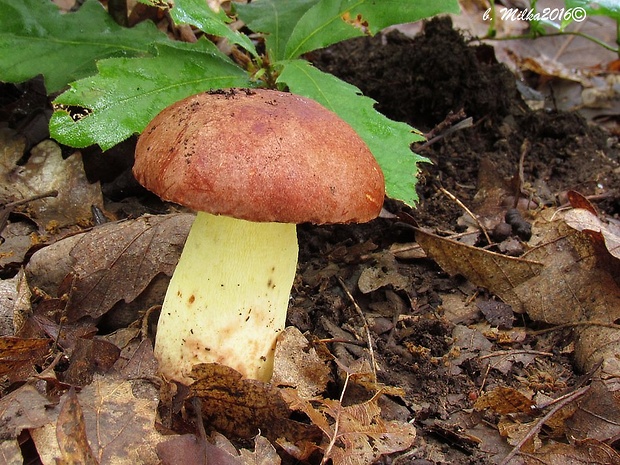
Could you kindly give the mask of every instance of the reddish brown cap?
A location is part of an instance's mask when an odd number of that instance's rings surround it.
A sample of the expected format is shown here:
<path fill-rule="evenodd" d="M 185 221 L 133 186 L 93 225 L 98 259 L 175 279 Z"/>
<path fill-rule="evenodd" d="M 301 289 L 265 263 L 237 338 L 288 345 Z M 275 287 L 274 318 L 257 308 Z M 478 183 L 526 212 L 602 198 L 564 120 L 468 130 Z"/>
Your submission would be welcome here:
<path fill-rule="evenodd" d="M 140 183 L 163 199 L 198 210 L 257 222 L 314 223 L 368 222 L 379 214 L 384 198 L 384 179 L 381 170 L 367 146 L 352 128 L 335 114 L 312 100 L 288 93 L 259 89 L 236 89 L 203 93 L 189 97 L 163 110 L 148 126 L 138 140 L 133 172 Z"/>

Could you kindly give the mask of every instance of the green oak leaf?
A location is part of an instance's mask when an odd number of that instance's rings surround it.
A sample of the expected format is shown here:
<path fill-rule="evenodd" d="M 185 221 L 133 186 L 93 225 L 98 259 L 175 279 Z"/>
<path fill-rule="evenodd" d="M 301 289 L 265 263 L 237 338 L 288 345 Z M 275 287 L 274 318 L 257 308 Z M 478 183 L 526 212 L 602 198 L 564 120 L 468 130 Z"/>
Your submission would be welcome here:
<path fill-rule="evenodd" d="M 64 144 L 75 147 L 84 147 L 97 144 L 105 151 L 136 133 L 140 133 L 146 126 L 162 109 L 190 95 L 216 88 L 252 86 L 247 73 L 218 52 L 210 41 L 202 40 L 194 44 L 178 42 L 156 44 L 157 56 L 146 58 L 111 58 L 97 62 L 98 74 L 72 83 L 70 89 L 59 96 L 54 102 L 56 109 L 50 122 L 50 132 L 53 138 Z M 82 117 L 74 117 L 77 112 Z"/>
<path fill-rule="evenodd" d="M 231 29 L 226 24 L 232 20 L 226 14 L 222 8 L 218 13 L 206 6 L 205 0 L 175 0 L 174 6 L 170 11 L 172 19 L 178 24 L 190 24 L 196 26 L 205 33 L 224 38 L 230 42 L 239 45 L 256 57 L 258 55 L 254 45 L 249 37 Z"/>
<path fill-rule="evenodd" d="M 283 0 L 255 0 L 249 4 L 237 7 L 241 17 L 252 30 L 268 34 L 268 50 L 273 53 L 272 59 L 276 60 L 297 58 L 303 54 L 351 38 L 368 34 L 372 35 L 391 25 L 415 21 L 441 13 L 456 13 L 460 11 L 456 0 L 415 1 L 409 0 L 383 0 L 379 2 L 374 0 L 305 0 L 294 2 Z"/>
<path fill-rule="evenodd" d="M 267 33 L 265 41 L 268 53 L 273 61 L 284 59 L 286 45 L 296 25 L 305 13 L 320 0 L 299 0 L 295 1 L 285 0 L 257 0 L 250 3 L 236 5 L 239 16 L 252 31 Z"/>
<path fill-rule="evenodd" d="M 336 113 L 351 125 L 367 144 L 384 172 L 387 194 L 391 197 L 400 199 L 411 205 L 415 204 L 417 198 L 414 187 L 416 182 L 417 163 L 429 160 L 412 152 L 410 146 L 413 142 L 423 140 L 422 135 L 407 124 L 391 120 L 378 112 L 374 108 L 375 101 L 368 97 L 362 96 L 360 90 L 330 74 L 322 72 L 304 60 L 289 60 L 277 64 L 281 69 L 277 83 L 285 84 L 291 92 L 311 98 Z"/>
<path fill-rule="evenodd" d="M 589 0 L 566 0 L 566 9 L 580 7 L 584 9 L 587 15 L 600 15 L 610 17 L 620 23 L 620 2 L 617 0 L 599 0 L 595 1 Z"/>
<path fill-rule="evenodd" d="M 0 80 L 7 82 L 22 82 L 40 74 L 44 75 L 47 91 L 52 93 L 64 88 L 70 81 L 88 76 L 96 70 L 95 62 L 99 59 L 115 56 L 131 57 L 149 55 L 152 43 L 166 37 L 152 22 L 144 22 L 131 29 L 118 26 L 97 0 L 87 0 L 76 13 L 61 14 L 57 6 L 48 0 L 0 0 Z"/>

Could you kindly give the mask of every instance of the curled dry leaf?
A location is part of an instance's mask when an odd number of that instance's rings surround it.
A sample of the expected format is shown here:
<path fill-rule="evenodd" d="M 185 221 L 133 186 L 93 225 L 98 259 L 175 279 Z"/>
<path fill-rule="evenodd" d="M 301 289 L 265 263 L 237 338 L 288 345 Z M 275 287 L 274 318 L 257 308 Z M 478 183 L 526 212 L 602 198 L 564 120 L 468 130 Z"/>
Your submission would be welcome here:
<path fill-rule="evenodd" d="M 196 380 L 190 387 L 190 395 L 202 399 L 202 414 L 205 421 L 209 426 L 223 433 L 243 438 L 251 438 L 260 432 L 269 438 L 286 437 L 292 441 L 313 436 L 312 428 L 289 420 L 290 411 L 279 390 L 272 386 L 256 380 L 243 379 L 240 373 L 229 367 L 215 363 L 195 365 L 192 370 L 191 377 Z"/>
<path fill-rule="evenodd" d="M 580 208 L 574 208 L 566 213 L 564 219 L 568 225 L 578 231 L 587 231 L 593 233 L 593 240 L 598 241 L 605 246 L 607 250 L 615 259 L 620 259 L 620 226 L 616 225 L 612 223 L 608 224 L 603 222 L 597 215 L 588 210 Z"/>
<path fill-rule="evenodd" d="M 98 465 L 98 461 L 95 458 L 88 442 L 82 409 L 80 405 L 74 388 L 71 388 L 64 397 L 62 401 L 56 425 L 56 435 L 61 453 L 61 457 L 56 459 L 57 465 L 71 465 L 75 464 L 86 465 Z"/>
<path fill-rule="evenodd" d="M 381 409 L 378 404 L 378 395 L 363 403 L 346 406 L 342 406 L 339 401 L 331 399 L 316 400 L 312 401 L 301 399 L 293 389 L 287 389 L 282 392 L 291 407 L 301 411 L 309 417 L 312 423 L 323 431 L 325 438 L 317 447 L 325 454 L 324 460 L 330 458 L 334 465 L 363 465 L 372 463 L 383 455 L 405 450 L 411 446 L 416 436 L 416 430 L 412 424 L 395 420 L 386 421 L 381 418 Z M 290 453 L 296 453 L 294 448 L 280 440 L 279 444 Z"/>
<path fill-rule="evenodd" d="M 119 301 L 131 302 L 141 294 L 158 274 L 172 275 L 193 220 L 194 216 L 190 214 L 172 214 L 156 216 L 146 215 L 136 219 L 101 225 L 84 234 L 71 250 L 70 255 L 74 262 L 74 279 L 71 280 L 72 290 L 67 312 L 70 322 L 87 315 L 96 318 L 106 313 Z"/>

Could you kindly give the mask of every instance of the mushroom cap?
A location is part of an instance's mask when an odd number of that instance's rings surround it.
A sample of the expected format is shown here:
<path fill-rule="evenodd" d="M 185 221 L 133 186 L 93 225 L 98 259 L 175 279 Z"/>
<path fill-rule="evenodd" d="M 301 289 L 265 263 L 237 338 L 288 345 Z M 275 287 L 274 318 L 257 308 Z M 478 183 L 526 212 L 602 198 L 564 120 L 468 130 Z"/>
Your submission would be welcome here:
<path fill-rule="evenodd" d="M 334 113 L 312 100 L 289 93 L 260 89 L 232 89 L 225 91 L 213 91 L 191 96 L 170 106 L 157 115 L 144 131 L 138 140 L 133 171 L 136 178 L 142 185 L 163 199 L 197 210 L 256 222 L 311 223 L 320 224 L 370 221 L 380 213 L 384 198 L 384 177 L 370 150 L 354 130 Z"/>

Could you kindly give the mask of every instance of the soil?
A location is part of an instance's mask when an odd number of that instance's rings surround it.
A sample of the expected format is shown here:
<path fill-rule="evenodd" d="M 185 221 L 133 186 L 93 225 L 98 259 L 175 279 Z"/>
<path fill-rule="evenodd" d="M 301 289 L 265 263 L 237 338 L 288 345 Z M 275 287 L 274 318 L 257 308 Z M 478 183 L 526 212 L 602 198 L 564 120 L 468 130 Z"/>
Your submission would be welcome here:
<path fill-rule="evenodd" d="M 438 190 L 441 186 L 467 206 L 477 206 L 477 194 L 488 185 L 489 171 L 495 179 L 491 183 L 502 185 L 509 193 L 519 177 L 520 159 L 523 154 L 521 195 L 534 200 L 539 206 L 564 204 L 567 191 L 574 190 L 596 199 L 597 209 L 613 218 L 620 216 L 620 180 L 618 139 L 576 114 L 549 109 L 531 111 L 518 91 L 514 75 L 495 59 L 492 48 L 486 45 L 470 46 L 446 17 L 426 23 L 423 34 L 412 39 L 395 31 L 383 36 L 356 39 L 333 46 L 311 57 L 315 65 L 360 88 L 364 94 L 376 100 L 378 110 L 394 120 L 404 121 L 426 133 L 458 114 L 473 118 L 473 126 L 453 132 L 430 145 L 416 148 L 433 163 L 423 165 L 417 189 L 420 200 L 414 211 L 397 204 L 386 206 L 393 212 L 408 211 L 419 225 L 442 232 L 462 230 L 463 209 Z M 397 273 L 408 280 L 399 290 L 392 285 L 366 295 L 354 294 L 363 310 L 391 321 L 397 308 L 406 309 L 401 315 L 402 321 L 387 331 L 372 334 L 382 383 L 402 387 L 407 394 L 397 402 L 415 412 L 416 422 L 420 426 L 416 453 L 404 463 L 434 463 L 485 464 L 497 461 L 493 453 L 474 446 L 453 431 L 466 422 L 456 413 L 470 408 L 483 385 L 518 385 L 516 378 L 527 374 L 517 363 L 506 375 L 494 370 L 485 373 L 479 363 L 464 364 L 457 375 L 441 365 L 442 357 L 448 356 L 456 322 L 444 317 L 441 295 L 449 292 L 473 295 L 475 290 L 458 278 L 447 277 L 431 260 L 397 260 Z M 320 337 L 334 337 L 321 322 L 326 317 L 341 327 L 353 326 L 361 337 L 360 322 L 338 283 L 316 282 L 304 276 L 329 268 L 329 262 L 337 262 L 338 274 L 354 290 L 362 268 L 377 265 L 382 251 L 395 243 L 414 242 L 412 231 L 397 222 L 380 219 L 371 224 L 357 227 L 306 228 L 302 230 L 301 286 L 297 288 L 297 297 L 308 316 L 300 320 L 293 311 L 290 322 Z M 561 335 L 548 337 L 532 337 L 513 347 L 561 348 Z M 574 384 L 577 376 L 568 357 L 558 356 L 551 362 L 559 372 L 568 373 L 566 385 Z M 376 246 L 368 261 L 369 249 L 354 259 L 349 254 L 334 259 L 340 249 L 370 242 Z M 485 321 L 480 312 L 467 323 Z M 517 326 L 529 325 L 524 319 Z"/>
<path fill-rule="evenodd" d="M 492 49 L 484 45 L 471 46 L 452 26 L 448 18 L 427 22 L 423 34 L 413 39 L 395 32 L 373 38 L 353 39 L 310 56 L 315 65 L 353 84 L 377 101 L 377 109 L 392 119 L 406 122 L 432 136 L 444 136 L 430 144 L 413 147 L 433 163 L 423 164 L 417 188 L 420 201 L 414 208 L 389 200 L 385 208 L 393 214 L 408 214 L 419 225 L 442 233 L 464 231 L 463 209 L 439 190 L 443 187 L 468 207 L 478 206 L 480 189 L 494 183 L 541 206 L 563 204 L 567 190 L 576 190 L 595 199 L 598 210 L 612 218 L 620 216 L 620 152 L 617 137 L 589 124 L 577 114 L 547 109 L 533 112 L 519 94 L 513 73 L 496 61 Z M 519 387 L 525 378 L 534 383 L 532 370 L 516 362 L 506 371 L 485 369 L 480 360 L 472 358 L 455 367 L 453 342 L 457 325 L 483 323 L 484 315 L 477 311 L 459 322 L 446 316 L 445 295 L 463 296 L 486 295 L 461 278 L 448 276 L 430 258 L 396 259 L 388 251 L 392 245 L 415 242 L 411 221 L 380 218 L 366 225 L 299 226 L 300 260 L 288 321 L 306 334 L 328 342 L 328 348 L 344 362 L 368 355 L 358 344 L 343 343 L 344 339 L 365 341 L 368 328 L 378 367 L 378 382 L 403 389 L 388 396 L 382 406 L 388 417 L 414 420 L 418 431 L 415 446 L 398 464 L 495 464 L 512 449 L 494 428 L 485 425 L 494 423 L 497 418 L 476 416 L 471 407 L 484 388 L 495 385 Z M 123 155 L 85 153 L 86 173 L 96 173 L 111 208 L 120 216 L 137 214 L 116 203 L 142 193 L 127 178 L 129 164 L 125 155 L 132 149 L 133 140 L 115 149 Z M 546 372 L 557 374 L 547 381 L 549 393 L 556 393 L 577 383 L 580 374 L 573 369 L 570 356 L 563 353 L 565 333 L 532 336 L 507 346 L 512 349 L 526 348 L 552 352 L 553 358 L 545 360 Z M 374 269 L 386 279 L 383 284 L 363 294 L 357 284 L 367 269 Z M 472 126 L 446 134 L 445 130 L 466 117 L 472 117 Z M 485 438 L 483 448 L 479 440 L 462 432 L 467 425 L 482 436 L 496 436 L 496 442 Z M 516 327 L 532 326 L 522 315 L 514 322 Z M 335 382 L 331 394 L 338 399 L 343 382 Z M 140 201 L 152 211 L 154 206 L 142 196 Z M 368 393 L 351 392 L 348 401 Z M 507 349 L 496 340 L 491 350 Z M 393 463 L 397 454 L 380 463 Z M 521 157 L 523 175 L 519 175 Z"/>

